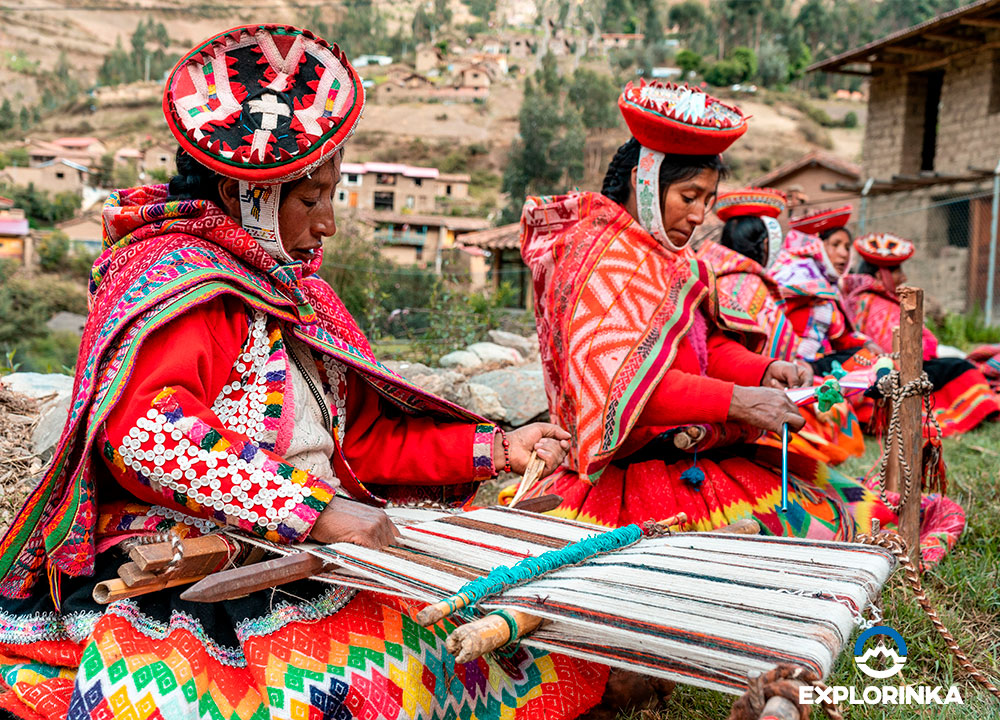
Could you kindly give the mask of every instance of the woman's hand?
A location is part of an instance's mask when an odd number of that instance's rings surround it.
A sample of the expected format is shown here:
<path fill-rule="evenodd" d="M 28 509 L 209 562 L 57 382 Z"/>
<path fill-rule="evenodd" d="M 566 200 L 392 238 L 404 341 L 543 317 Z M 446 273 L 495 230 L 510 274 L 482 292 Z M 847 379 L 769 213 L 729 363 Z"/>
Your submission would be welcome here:
<path fill-rule="evenodd" d="M 784 389 L 796 387 L 804 387 L 812 384 L 813 373 L 811 367 L 784 361 L 775 361 L 769 365 L 761 381 L 761 386 L 764 387 Z"/>
<path fill-rule="evenodd" d="M 772 388 L 735 386 L 729 412 L 729 419 L 746 423 L 752 426 L 774 432 L 780 432 L 784 423 L 788 423 L 791 430 L 798 430 L 805 424 L 805 420 L 783 390 Z"/>
<path fill-rule="evenodd" d="M 392 544 L 399 535 L 397 529 L 383 510 L 341 497 L 334 497 L 320 514 L 310 534 L 310 538 L 325 544 L 336 542 L 347 542 L 375 549 Z"/>
<path fill-rule="evenodd" d="M 544 476 L 553 472 L 563 460 L 570 446 L 570 433 L 556 425 L 549 423 L 530 423 L 506 434 L 509 444 L 510 465 L 515 474 L 524 474 L 532 450 L 545 462 Z M 506 465 L 501 433 L 496 433 L 494 441 L 493 459 L 495 468 L 501 469 Z"/>

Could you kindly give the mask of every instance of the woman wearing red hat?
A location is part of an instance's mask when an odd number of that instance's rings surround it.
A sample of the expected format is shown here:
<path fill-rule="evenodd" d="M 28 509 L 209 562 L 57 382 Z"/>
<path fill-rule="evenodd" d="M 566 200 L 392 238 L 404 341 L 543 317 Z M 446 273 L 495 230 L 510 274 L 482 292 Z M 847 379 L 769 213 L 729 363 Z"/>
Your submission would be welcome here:
<path fill-rule="evenodd" d="M 610 526 L 663 518 L 684 511 L 690 528 L 708 530 L 753 515 L 768 534 L 847 538 L 876 518 L 893 522 L 893 515 L 863 486 L 809 459 L 792 453 L 790 511 L 780 513 L 779 450 L 751 444 L 767 431 L 779 431 L 784 423 L 798 430 L 804 420 L 782 389 L 809 382 L 809 374 L 797 365 L 752 353 L 764 337 L 732 296 L 718 293 L 713 273 L 689 248 L 690 236 L 711 208 L 723 167 L 720 154 L 745 131 L 746 121 L 741 111 L 697 90 L 664 82 L 627 85 L 618 103 L 633 134 L 612 159 L 601 194 L 587 192 L 549 198 L 528 198 L 522 217 L 522 254 L 533 275 L 541 353 L 552 420 L 571 431 L 573 444 L 563 466 L 533 489 L 534 494 L 555 493 L 564 498 L 558 514 Z"/>
<path fill-rule="evenodd" d="M 896 289 L 907 281 L 901 265 L 914 254 L 914 246 L 909 240 L 887 233 L 870 233 L 855 240 L 854 247 L 861 258 L 857 274 L 847 275 L 841 282 L 847 296 L 848 311 L 853 315 L 858 329 L 876 342 L 884 352 L 891 352 L 893 330 L 899 326 L 900 307 Z M 944 436 L 969 431 L 988 418 L 1000 412 L 1000 405 L 982 373 L 968 360 L 937 357 L 938 339 L 924 326 L 923 333 L 923 352 L 924 368 L 935 387 L 934 412 Z"/>
<path fill-rule="evenodd" d="M 863 348 L 872 356 L 880 353 L 878 346 L 855 329 L 838 286 L 839 280 L 846 273 L 850 258 L 851 237 L 846 228 L 851 212 L 850 205 L 795 218 L 789 224 L 791 229 L 769 273 L 778 286 L 785 301 L 783 309 L 800 341 L 796 351 L 798 357 L 812 364 L 818 374 L 824 375 L 830 372 L 834 360 L 844 363 Z"/>
<path fill-rule="evenodd" d="M 776 218 L 784 211 L 784 192 L 769 188 L 749 188 L 720 194 L 714 211 L 725 223 L 718 242 L 707 241 L 699 248 L 698 256 L 710 265 L 717 278 L 719 293 L 736 299 L 768 337 L 761 354 L 777 359 L 798 362 L 812 371 L 810 366 L 795 356 L 799 340 L 784 313 L 785 300 L 775 282 L 768 275 L 765 268 L 777 254 L 782 242 L 782 230 Z M 791 446 L 796 451 L 824 462 L 838 464 L 852 456 L 860 456 L 864 451 L 864 439 L 857 419 L 848 403 L 839 403 L 826 413 L 817 416 L 810 408 L 799 408 L 807 424 L 791 438 Z M 769 436 L 765 441 L 776 442 L 776 436 Z"/>
<path fill-rule="evenodd" d="M 457 666 L 438 634 L 416 628 L 401 600 L 308 580 L 222 604 L 184 602 L 179 587 L 100 606 L 90 596 L 96 582 L 116 577 L 124 546 L 167 532 L 188 539 L 229 524 L 274 543 L 347 541 L 377 547 L 394 541 L 396 530 L 380 506 L 388 499 L 461 503 L 500 467 L 522 471 L 532 448 L 554 468 L 569 434 L 550 424 L 536 424 L 503 438 L 492 424 L 410 385 L 377 362 L 365 337 L 330 287 L 312 274 L 321 262 L 323 238 L 335 234 L 333 206 L 343 145 L 353 132 L 365 103 L 361 80 L 339 49 L 306 31 L 279 25 L 242 26 L 209 39 L 182 59 L 167 80 L 163 105 L 169 127 L 182 148 L 172 184 L 115 191 L 104 208 L 105 250 L 95 263 L 90 290 L 91 309 L 77 366 L 72 411 L 49 470 L 18 515 L 0 546 L 0 666 L 6 692 L 0 694 L 0 709 L 22 718 L 394 718 L 469 717 L 483 711 L 523 718 L 575 717 L 600 700 L 608 668 L 523 648 L 501 663 L 492 657 Z"/>

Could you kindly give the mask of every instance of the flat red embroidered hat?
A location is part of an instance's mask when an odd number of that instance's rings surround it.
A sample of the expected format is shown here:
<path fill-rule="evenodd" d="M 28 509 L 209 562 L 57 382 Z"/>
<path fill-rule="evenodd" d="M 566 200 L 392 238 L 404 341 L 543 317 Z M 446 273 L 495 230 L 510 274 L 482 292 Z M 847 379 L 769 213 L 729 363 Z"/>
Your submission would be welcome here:
<path fill-rule="evenodd" d="M 911 241 L 889 233 L 869 233 L 858 238 L 854 242 L 854 248 L 864 259 L 873 265 L 881 267 L 895 267 L 912 257 L 915 251 L 914 245 Z"/>
<path fill-rule="evenodd" d="M 748 216 L 777 218 L 786 208 L 786 196 L 783 191 L 772 188 L 759 188 L 753 187 L 719 194 L 714 209 L 717 215 L 721 220 L 726 221 L 733 217 Z"/>
<path fill-rule="evenodd" d="M 633 136 L 644 147 L 667 154 L 704 155 L 720 154 L 747 130 L 747 119 L 738 108 L 728 105 L 698 89 L 667 82 L 641 80 L 638 86 L 628 83 L 618 101 L 619 107 Z"/>
<path fill-rule="evenodd" d="M 168 126 L 184 150 L 203 165 L 224 176 L 258 184 L 276 184 L 299 178 L 325 162 L 351 135 L 361 115 L 365 98 L 360 78 L 339 48 L 308 32 L 288 25 L 244 25 L 217 35 L 200 44 L 180 60 L 167 78 L 163 106 Z"/>
<path fill-rule="evenodd" d="M 811 235 L 815 235 L 827 230 L 844 228 L 849 221 L 853 208 L 849 205 L 837 208 L 822 210 L 814 213 L 790 219 L 789 224 L 790 229 Z"/>

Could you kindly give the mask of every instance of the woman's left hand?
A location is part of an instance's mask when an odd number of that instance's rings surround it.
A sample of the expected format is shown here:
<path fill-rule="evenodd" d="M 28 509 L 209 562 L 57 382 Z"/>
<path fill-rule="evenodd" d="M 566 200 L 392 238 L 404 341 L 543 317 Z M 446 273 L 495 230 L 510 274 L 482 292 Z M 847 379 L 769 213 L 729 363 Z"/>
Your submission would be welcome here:
<path fill-rule="evenodd" d="M 774 361 L 767 369 L 761 381 L 761 387 L 768 387 L 782 389 L 807 386 L 811 384 L 813 374 L 810 368 L 786 361 Z"/>
<path fill-rule="evenodd" d="M 523 475 L 532 451 L 536 452 L 538 457 L 545 462 L 544 476 L 552 473 L 563 460 L 570 446 L 570 433 L 554 424 L 538 422 L 526 425 L 505 434 L 509 443 L 509 456 L 512 472 Z M 505 466 L 505 457 L 501 433 L 496 433 L 494 441 L 493 458 L 495 467 L 499 470 Z"/>

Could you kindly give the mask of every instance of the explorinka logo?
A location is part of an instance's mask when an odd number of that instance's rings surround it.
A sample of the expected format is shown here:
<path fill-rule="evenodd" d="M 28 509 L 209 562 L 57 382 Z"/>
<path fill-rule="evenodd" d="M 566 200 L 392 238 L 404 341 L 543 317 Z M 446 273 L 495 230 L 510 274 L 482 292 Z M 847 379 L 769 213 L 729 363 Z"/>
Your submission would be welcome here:
<path fill-rule="evenodd" d="M 799 688 L 799 704 L 816 704 L 826 701 L 856 705 L 923 705 L 964 704 L 957 686 L 952 685 L 947 689 L 941 686 L 915 686 L 901 683 L 897 685 L 869 685 L 863 688 L 840 686 L 829 686 L 822 689 L 807 685 Z M 855 664 L 860 672 L 870 678 L 882 680 L 894 677 L 901 673 L 907 661 L 908 654 L 906 642 L 899 632 L 889 626 L 873 626 L 861 633 L 855 642 L 853 650 Z M 880 638 L 878 644 L 865 648 L 873 638 Z"/>
<path fill-rule="evenodd" d="M 854 646 L 854 659 L 859 671 L 872 678 L 881 679 L 892 677 L 901 671 L 906 661 L 907 655 L 907 648 L 904 638 L 895 630 L 886 626 L 873 626 L 862 633 L 857 639 Z M 895 644 L 895 650 L 890 649 L 883 643 L 864 651 L 867 640 L 878 636 L 884 636 L 890 638 Z M 877 669 L 868 665 L 868 660 L 880 656 L 886 658 L 892 665 L 885 669 Z"/>

